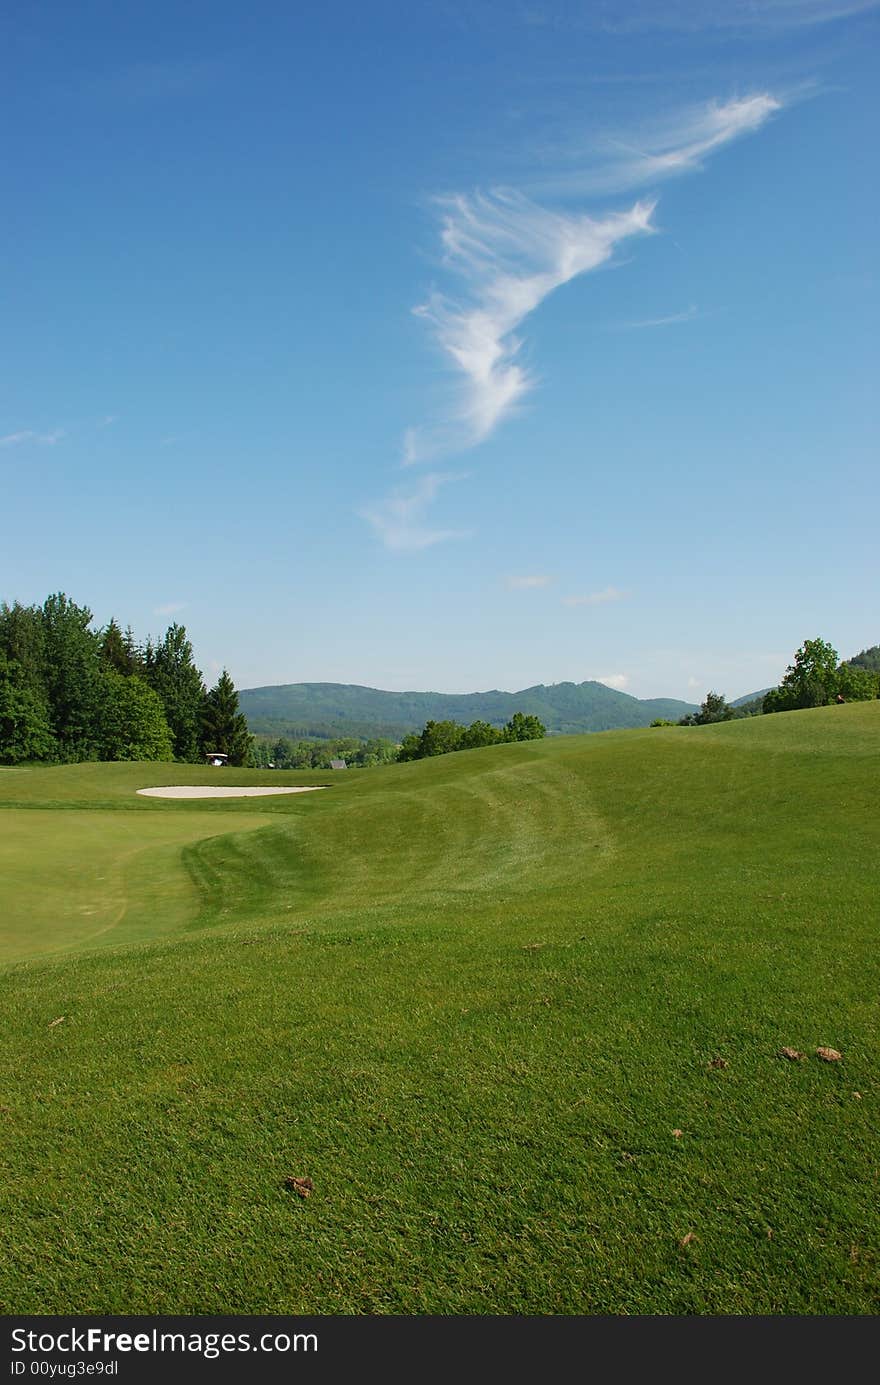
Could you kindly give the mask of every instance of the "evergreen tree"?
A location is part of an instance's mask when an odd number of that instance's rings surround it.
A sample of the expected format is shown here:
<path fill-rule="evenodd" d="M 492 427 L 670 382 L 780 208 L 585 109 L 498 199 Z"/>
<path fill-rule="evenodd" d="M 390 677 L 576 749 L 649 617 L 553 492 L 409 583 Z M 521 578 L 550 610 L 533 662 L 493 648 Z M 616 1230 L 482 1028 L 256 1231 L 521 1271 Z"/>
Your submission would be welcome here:
<path fill-rule="evenodd" d="M 218 752 L 226 754 L 231 765 L 238 766 L 245 765 L 248 761 L 252 739 L 249 733 L 246 718 L 239 710 L 238 694 L 230 677 L 224 668 L 216 686 L 207 693 L 203 699 L 202 728 L 203 745 L 205 753 Z"/>
<path fill-rule="evenodd" d="M 127 625 L 123 638 L 123 646 L 128 668 L 128 672 L 145 678 L 145 662 L 142 648 L 136 641 L 131 626 Z"/>
<path fill-rule="evenodd" d="M 144 675 L 147 682 L 160 697 L 171 733 L 175 759 L 192 763 L 201 759 L 202 733 L 202 714 L 205 692 L 201 673 L 193 662 L 193 652 L 184 627 L 175 623 L 169 627 L 161 641 L 155 647 L 150 640 L 146 645 Z"/>
<path fill-rule="evenodd" d="M 100 656 L 102 665 L 126 676 L 130 676 L 138 672 L 138 656 L 130 626 L 123 635 L 123 631 L 112 617 L 109 624 L 100 634 Z"/>

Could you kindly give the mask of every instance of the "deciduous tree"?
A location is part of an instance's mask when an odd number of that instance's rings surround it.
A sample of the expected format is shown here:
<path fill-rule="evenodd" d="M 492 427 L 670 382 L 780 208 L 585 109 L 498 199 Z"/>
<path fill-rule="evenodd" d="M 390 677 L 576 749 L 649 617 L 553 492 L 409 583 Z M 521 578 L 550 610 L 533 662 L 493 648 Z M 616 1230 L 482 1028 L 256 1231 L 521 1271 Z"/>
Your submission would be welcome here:
<path fill-rule="evenodd" d="M 880 693 L 880 675 L 870 669 L 844 662 L 837 670 L 836 686 L 837 694 L 847 701 L 865 701 L 875 699 Z"/>
<path fill-rule="evenodd" d="M 55 751 L 55 741 L 49 723 L 48 709 L 45 703 L 27 683 L 20 665 L 10 660 L 0 651 L 0 763 L 15 764 L 31 760 L 51 759 Z"/>
<path fill-rule="evenodd" d="M 725 696 L 714 691 L 709 691 L 698 712 L 694 717 L 695 723 L 700 725 L 711 724 L 732 720 L 735 716 L 735 711 L 727 702 Z"/>
<path fill-rule="evenodd" d="M 516 711 L 504 727 L 504 739 L 508 741 L 523 741 L 542 738 L 546 736 L 546 728 L 537 716 L 524 714 Z"/>
<path fill-rule="evenodd" d="M 45 653 L 46 684 L 48 707 L 59 756 L 67 760 L 87 759 L 95 755 L 100 695 L 99 672 L 99 637 L 90 629 L 92 614 L 88 608 L 79 606 L 61 592 L 47 598 L 42 607 Z"/>
<path fill-rule="evenodd" d="M 111 761 L 170 761 L 174 759 L 173 743 L 161 700 L 156 692 L 139 676 L 122 674 L 114 668 L 107 668 L 103 670 L 98 758 Z"/>
<path fill-rule="evenodd" d="M 852 695 L 856 696 L 856 690 L 866 687 L 858 671 L 847 665 L 839 665 L 837 652 L 830 643 L 819 638 L 806 640 L 796 653 L 778 688 L 772 690 L 764 697 L 763 710 L 768 713 L 823 706 L 835 701 L 839 692 L 846 699 L 846 687 L 853 689 Z"/>

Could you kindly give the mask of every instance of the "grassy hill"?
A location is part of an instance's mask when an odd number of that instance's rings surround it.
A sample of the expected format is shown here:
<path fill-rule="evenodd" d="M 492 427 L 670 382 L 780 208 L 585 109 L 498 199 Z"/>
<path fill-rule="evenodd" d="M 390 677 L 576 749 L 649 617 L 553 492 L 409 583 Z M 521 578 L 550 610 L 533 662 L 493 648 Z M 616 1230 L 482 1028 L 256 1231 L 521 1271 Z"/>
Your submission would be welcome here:
<path fill-rule="evenodd" d="M 697 728 L 622 732 L 507 745 L 334 778 L 325 793 L 212 803 L 138 799 L 136 787 L 173 782 L 259 783 L 259 772 L 125 764 L 0 771 L 0 841 L 14 840 L 15 877 L 0 869 L 3 1033 L 0 1303 L 5 1313 L 870 1314 L 880 1306 L 876 1139 L 879 1093 L 876 781 L 880 704 L 869 702 Z M 284 1185 L 288 1174 L 315 1181 L 307 1201 Z M 320 782 L 320 775 L 281 774 L 272 783 Z M 838 1063 L 814 1056 L 823 1044 L 843 1053 Z M 778 1057 L 783 1045 L 805 1053 L 803 1062 Z"/>
<path fill-rule="evenodd" d="M 697 707 L 675 699 L 640 700 L 596 682 L 540 685 L 514 693 L 494 691 L 460 695 L 425 692 L 394 693 L 355 685 L 308 683 L 283 685 L 245 690 L 240 693 L 240 705 L 254 734 L 297 737 L 383 736 L 398 739 L 408 732 L 421 729 L 427 720 L 453 720 L 466 725 L 480 719 L 502 727 L 516 711 L 538 716 L 551 733 L 567 734 L 649 726 L 654 718 L 678 719 Z"/>

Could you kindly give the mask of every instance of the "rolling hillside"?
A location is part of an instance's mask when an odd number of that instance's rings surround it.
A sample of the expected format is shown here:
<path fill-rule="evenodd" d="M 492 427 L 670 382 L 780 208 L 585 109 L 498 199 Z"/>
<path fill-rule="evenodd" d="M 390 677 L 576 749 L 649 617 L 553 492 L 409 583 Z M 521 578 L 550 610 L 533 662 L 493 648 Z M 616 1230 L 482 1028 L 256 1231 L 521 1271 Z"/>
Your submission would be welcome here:
<path fill-rule="evenodd" d="M 694 705 L 673 699 L 638 699 L 595 682 L 538 685 L 515 693 L 493 691 L 460 695 L 425 692 L 396 693 L 352 685 L 325 683 L 302 683 L 250 689 L 240 692 L 240 704 L 253 734 L 296 737 L 383 736 L 397 739 L 423 726 L 427 720 L 452 720 L 467 724 L 480 719 L 501 727 L 517 711 L 538 716 L 551 733 L 566 734 L 648 726 L 655 717 L 675 720 L 696 709 Z"/>
<path fill-rule="evenodd" d="M 6 1313 L 526 1314 L 874 1314 L 880 1302 L 876 1137 L 880 1081 L 877 762 L 880 702 L 682 729 L 641 730 L 510 744 L 338 777 L 324 793 L 212 803 L 145 799 L 135 789 L 164 783 L 257 784 L 257 771 L 123 764 L 0 770 L 0 841 L 14 841 L 15 872 L 0 871 L 6 965 L 0 971 L 0 1118 L 2 1133 L 0 1300 Z M 64 883 L 38 918 L 34 912 L 50 880 Z M 307 1200 L 286 1185 L 289 1177 L 313 1180 Z M 272 783 L 320 782 L 320 777 L 283 774 Z"/>

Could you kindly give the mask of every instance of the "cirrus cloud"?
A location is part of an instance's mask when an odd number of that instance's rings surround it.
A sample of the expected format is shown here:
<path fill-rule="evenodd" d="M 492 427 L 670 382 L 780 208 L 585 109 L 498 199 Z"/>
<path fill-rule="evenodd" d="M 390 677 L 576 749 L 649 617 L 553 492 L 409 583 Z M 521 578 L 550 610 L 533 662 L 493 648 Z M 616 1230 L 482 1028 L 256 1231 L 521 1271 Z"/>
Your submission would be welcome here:
<path fill-rule="evenodd" d="M 424 521 L 426 511 L 444 485 L 464 478 L 456 475 L 431 473 L 421 477 L 415 486 L 396 488 L 385 498 L 362 509 L 360 514 L 370 525 L 386 547 L 396 551 L 418 551 L 448 540 L 469 537 L 469 531 L 431 528 Z"/>
<path fill-rule="evenodd" d="M 5 447 L 31 443 L 53 446 L 65 436 L 65 430 L 61 428 L 56 428 L 43 433 L 30 429 L 22 430 L 0 437 L 0 447 Z"/>
<path fill-rule="evenodd" d="M 621 600 L 626 596 L 626 592 L 612 586 L 608 586 L 602 590 L 582 595 L 572 595 L 562 598 L 562 604 L 571 607 L 595 607 Z"/>
<path fill-rule="evenodd" d="M 592 214 L 560 210 L 536 201 L 515 187 L 453 193 L 434 199 L 439 213 L 443 268 L 452 281 L 448 289 L 435 288 L 413 311 L 425 324 L 456 382 L 446 411 L 432 422 L 405 429 L 400 464 L 405 468 L 485 442 L 535 386 L 535 379 L 523 358 L 521 327 L 548 297 L 573 280 L 609 264 L 622 241 L 653 232 L 654 195 L 625 209 Z M 702 169 L 706 158 L 731 141 L 758 130 L 783 104 L 769 93 L 757 93 L 722 103 L 714 102 L 680 111 L 632 134 L 569 152 L 570 163 L 550 186 L 560 195 L 608 193 L 638 186 L 652 187 L 670 177 Z M 423 520 L 445 478 L 435 474 L 410 491 L 398 489 L 360 512 L 386 547 L 399 550 L 421 549 L 465 534 L 462 530 L 430 528 Z M 664 326 L 696 317 L 695 307 L 685 312 L 631 323 L 633 327 Z M 619 597 L 602 593 L 565 599 L 569 605 L 595 605 Z"/>
<path fill-rule="evenodd" d="M 537 574 L 533 575 L 509 575 L 505 580 L 505 584 L 509 590 L 519 590 L 543 588 L 551 584 L 553 579 L 550 575 Z"/>

